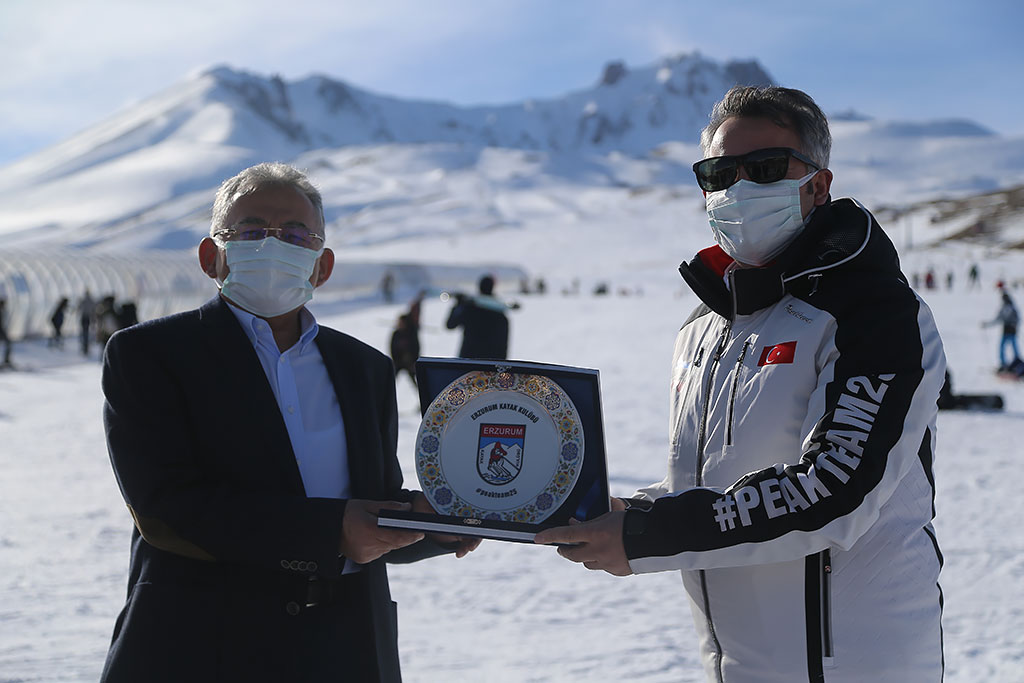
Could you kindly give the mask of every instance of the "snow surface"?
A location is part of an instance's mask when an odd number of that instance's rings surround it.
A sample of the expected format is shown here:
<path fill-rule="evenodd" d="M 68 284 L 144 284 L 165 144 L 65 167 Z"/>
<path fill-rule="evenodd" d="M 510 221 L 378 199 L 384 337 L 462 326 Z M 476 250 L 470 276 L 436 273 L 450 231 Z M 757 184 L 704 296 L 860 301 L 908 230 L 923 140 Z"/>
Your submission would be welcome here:
<path fill-rule="evenodd" d="M 99 674 L 115 617 L 124 600 L 131 522 L 109 468 L 100 418 L 99 363 L 79 358 L 70 339 L 66 351 L 49 350 L 42 341 L 15 345 L 15 359 L 25 370 L 0 374 L 0 681 L 93 681 Z M 702 681 L 695 634 L 678 574 L 672 572 L 619 579 L 559 559 L 552 549 L 488 541 L 464 560 L 447 557 L 391 568 L 392 590 L 399 603 L 401 664 L 407 681 Z M 954 289 L 923 292 L 936 314 L 958 393 L 1000 392 L 1008 403 L 1003 413 L 941 413 L 938 424 L 936 529 L 947 562 L 941 580 L 945 596 L 946 682 L 1018 682 L 1024 679 L 1024 542 L 1018 521 L 1024 517 L 1024 499 L 1017 492 L 1021 434 L 1024 429 L 1024 386 L 993 377 L 998 331 L 979 327 L 997 308 L 993 280 L 1023 270 L 1020 253 L 982 261 L 983 288 L 967 291 L 966 269 L 983 255 L 962 247 L 905 253 L 906 272 L 936 268 L 942 282 L 947 268 L 956 269 Z M 564 284 L 577 275 L 584 279 L 583 295 L 522 296 L 523 309 L 512 313 L 511 355 L 517 358 L 600 368 L 612 493 L 622 496 L 663 476 L 667 447 L 667 382 L 673 335 L 694 304 L 693 295 L 683 292 L 672 264 L 690 255 L 695 238 L 657 225 L 633 224 L 630 240 L 659 237 L 657 263 L 617 258 L 622 246 L 614 212 L 606 222 L 594 218 L 592 246 L 574 245 L 541 231 L 510 228 L 460 237 L 459 254 L 490 255 L 500 242 L 509 261 L 540 265 Z M 392 324 L 405 305 L 330 297 L 312 307 L 320 320 L 385 350 Z M 420 415 L 413 387 L 404 376 L 399 378 L 400 454 L 408 485 L 416 487 L 411 453 Z M 423 355 L 454 355 L 459 336 L 442 329 L 447 306 L 435 299 L 423 305 Z M 643 295 L 592 297 L 593 262 L 614 265 L 611 289 L 643 287 Z M 390 242 L 389 250 L 430 256 L 425 235 L 401 248 Z M 442 254 L 450 236 L 435 235 L 436 251 Z M 558 246 L 543 249 L 547 237 Z"/>

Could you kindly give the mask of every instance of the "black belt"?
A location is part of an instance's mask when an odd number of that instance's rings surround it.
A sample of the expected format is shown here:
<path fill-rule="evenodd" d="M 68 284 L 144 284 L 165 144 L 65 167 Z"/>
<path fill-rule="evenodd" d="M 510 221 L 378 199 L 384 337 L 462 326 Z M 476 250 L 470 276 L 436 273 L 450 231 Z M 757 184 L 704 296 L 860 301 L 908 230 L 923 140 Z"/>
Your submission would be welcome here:
<path fill-rule="evenodd" d="M 351 598 L 356 592 L 365 590 L 365 582 L 361 572 L 356 572 L 334 579 L 329 579 L 318 577 L 311 577 L 307 583 L 305 602 L 306 607 L 331 604 L 343 602 Z"/>

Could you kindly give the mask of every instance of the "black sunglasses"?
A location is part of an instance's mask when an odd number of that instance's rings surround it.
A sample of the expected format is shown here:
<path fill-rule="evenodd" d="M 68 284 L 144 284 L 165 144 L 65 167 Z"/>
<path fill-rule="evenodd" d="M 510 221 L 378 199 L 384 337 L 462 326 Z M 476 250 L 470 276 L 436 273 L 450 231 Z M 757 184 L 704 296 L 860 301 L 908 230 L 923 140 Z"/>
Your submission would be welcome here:
<path fill-rule="evenodd" d="M 700 188 L 706 192 L 715 192 L 723 190 L 735 184 L 739 178 L 739 166 L 743 167 L 751 181 L 762 184 L 775 182 L 784 179 L 788 172 L 790 157 L 795 158 L 816 170 L 821 168 L 807 156 L 791 148 L 775 147 L 756 150 L 743 155 L 710 157 L 697 162 L 692 166 Z"/>

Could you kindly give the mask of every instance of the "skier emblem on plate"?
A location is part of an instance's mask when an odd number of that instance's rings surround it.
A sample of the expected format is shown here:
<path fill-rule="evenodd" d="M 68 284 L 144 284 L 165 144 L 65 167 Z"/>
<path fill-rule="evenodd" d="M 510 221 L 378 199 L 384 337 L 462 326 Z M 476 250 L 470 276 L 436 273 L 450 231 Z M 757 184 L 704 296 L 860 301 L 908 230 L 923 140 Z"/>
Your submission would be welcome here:
<path fill-rule="evenodd" d="M 505 485 L 514 480 L 521 470 L 523 460 L 526 425 L 494 424 L 480 424 L 477 464 L 478 473 L 485 482 L 495 486 Z"/>

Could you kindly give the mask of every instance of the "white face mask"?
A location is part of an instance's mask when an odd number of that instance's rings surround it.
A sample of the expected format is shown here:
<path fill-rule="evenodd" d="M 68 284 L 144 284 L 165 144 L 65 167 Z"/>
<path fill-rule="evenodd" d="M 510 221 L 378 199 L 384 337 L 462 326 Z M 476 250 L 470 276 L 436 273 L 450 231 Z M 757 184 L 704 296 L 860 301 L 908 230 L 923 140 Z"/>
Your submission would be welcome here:
<path fill-rule="evenodd" d="M 233 241 L 225 243 L 226 262 L 230 272 L 221 285 L 223 295 L 241 307 L 261 317 L 268 318 L 284 314 L 300 307 L 311 299 L 314 287 L 309 280 L 316 262 L 323 250 L 315 251 L 283 242 L 274 237 L 268 237 L 259 241 Z"/>
<path fill-rule="evenodd" d="M 759 267 L 768 263 L 780 254 L 805 226 L 800 201 L 801 188 L 818 172 L 814 171 L 800 179 L 786 179 L 771 183 L 761 184 L 742 179 L 724 190 L 706 194 L 706 206 L 710 225 L 717 242 L 726 253 L 739 263 Z"/>

